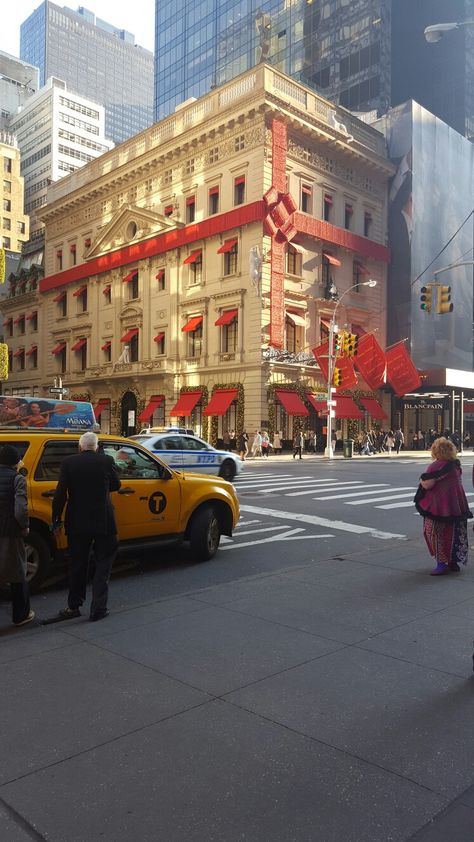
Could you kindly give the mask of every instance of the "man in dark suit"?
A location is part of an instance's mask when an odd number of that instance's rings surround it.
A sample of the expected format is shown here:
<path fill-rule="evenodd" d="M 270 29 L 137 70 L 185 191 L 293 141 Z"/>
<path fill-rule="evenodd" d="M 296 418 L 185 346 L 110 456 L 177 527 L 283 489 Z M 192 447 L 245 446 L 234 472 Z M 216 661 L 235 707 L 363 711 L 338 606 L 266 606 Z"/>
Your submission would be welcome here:
<path fill-rule="evenodd" d="M 94 432 L 86 432 L 79 438 L 79 453 L 65 458 L 62 463 L 59 480 L 53 500 L 52 514 L 54 531 L 61 526 L 61 516 L 65 506 L 65 531 L 68 538 L 69 558 L 69 582 L 68 607 L 58 613 L 64 619 L 80 616 L 80 608 L 86 597 L 87 572 L 91 548 L 94 548 L 95 568 L 90 616 L 91 621 L 99 620 L 107 616 L 108 583 L 118 547 L 117 532 L 114 511 L 110 498 L 110 492 L 117 491 L 121 485 L 114 461 L 110 456 L 98 452 L 98 439 Z"/>

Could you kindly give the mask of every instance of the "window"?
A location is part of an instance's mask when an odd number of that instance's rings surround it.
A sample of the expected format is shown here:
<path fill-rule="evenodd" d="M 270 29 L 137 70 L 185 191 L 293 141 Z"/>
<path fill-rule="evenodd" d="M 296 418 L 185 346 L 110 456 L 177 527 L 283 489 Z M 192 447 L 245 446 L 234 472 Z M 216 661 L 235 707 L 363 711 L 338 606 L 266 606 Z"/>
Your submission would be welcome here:
<path fill-rule="evenodd" d="M 57 481 L 59 478 L 60 470 L 63 459 L 68 456 L 77 454 L 77 443 L 73 441 L 69 442 L 61 441 L 48 441 L 45 445 L 39 462 L 36 469 L 34 477 L 35 481 Z"/>
<path fill-rule="evenodd" d="M 3 192 L 6 193 L 11 193 L 11 181 L 5 180 L 3 180 Z"/>
<path fill-rule="evenodd" d="M 221 349 L 222 353 L 235 353 L 237 348 L 237 342 L 238 322 L 235 317 L 232 322 L 221 326 Z"/>
<path fill-rule="evenodd" d="M 63 250 L 59 249 L 56 252 L 56 270 L 61 271 L 63 267 L 63 256 L 62 251 Z"/>
<path fill-rule="evenodd" d="M 25 223 L 23 222 L 17 221 L 17 234 L 23 235 L 24 234 L 25 234 L 26 227 L 25 229 Z"/>
<path fill-rule="evenodd" d="M 87 287 L 82 287 L 74 294 L 77 299 L 77 313 L 87 312 L 88 298 L 87 291 Z"/>
<path fill-rule="evenodd" d="M 111 303 L 111 285 L 107 285 L 103 290 L 104 301 L 104 305 L 110 305 Z"/>
<path fill-rule="evenodd" d="M 324 343 L 324 342 L 329 340 L 329 321 L 325 319 L 320 319 L 320 343 Z"/>
<path fill-rule="evenodd" d="M 31 315 L 29 319 L 30 325 L 30 331 L 35 333 L 38 329 L 38 315 L 36 311 L 31 314 Z"/>
<path fill-rule="evenodd" d="M 3 236 L 2 239 L 2 247 L 8 249 L 10 249 L 11 244 L 11 240 L 9 237 Z"/>
<path fill-rule="evenodd" d="M 161 330 L 154 338 L 156 349 L 157 355 L 163 355 L 165 352 L 165 333 Z"/>
<path fill-rule="evenodd" d="M 285 323 L 286 331 L 286 350 L 290 353 L 296 353 L 297 348 L 296 331 L 296 327 L 293 322 L 288 319 L 287 318 Z"/>
<path fill-rule="evenodd" d="M 186 198 L 186 223 L 193 223 L 195 220 L 195 196 L 191 196 Z"/>
<path fill-rule="evenodd" d="M 11 158 L 5 157 L 4 158 L 4 172 L 7 173 L 11 173 L 12 171 L 12 162 Z"/>
<path fill-rule="evenodd" d="M 303 184 L 301 190 L 301 211 L 308 214 L 312 213 L 312 186 L 305 184 Z"/>
<path fill-rule="evenodd" d="M 233 275 L 237 273 L 238 246 L 236 241 L 232 246 L 230 250 L 224 253 L 224 276 Z"/>
<path fill-rule="evenodd" d="M 353 213 L 353 208 L 351 204 L 345 203 L 344 222 L 344 226 L 347 230 L 351 229 Z"/>
<path fill-rule="evenodd" d="M 218 147 L 214 147 L 209 150 L 209 163 L 212 164 L 218 162 L 219 158 L 219 149 Z"/>
<path fill-rule="evenodd" d="M 112 345 L 111 340 L 106 340 L 103 345 L 102 343 L 101 349 L 103 353 L 105 362 L 110 362 L 111 360 L 111 347 Z"/>
<path fill-rule="evenodd" d="M 360 264 L 356 261 L 353 261 L 353 271 L 352 284 L 355 292 L 359 292 L 360 290 L 361 275 L 362 275 Z"/>
<path fill-rule="evenodd" d="M 202 252 L 196 258 L 193 263 L 189 264 L 189 284 L 192 285 L 200 284 L 202 281 Z"/>
<path fill-rule="evenodd" d="M 121 479 L 137 480 L 146 479 L 162 479 L 169 475 L 168 469 L 163 465 L 142 451 L 130 445 L 124 445 L 118 442 L 117 443 L 106 441 L 103 445 L 103 452 L 113 458 L 118 472 Z"/>
<path fill-rule="evenodd" d="M 75 244 L 71 244 L 70 248 L 71 262 L 71 266 L 75 266 L 76 264 L 76 246 Z"/>
<path fill-rule="evenodd" d="M 364 235 L 365 237 L 369 237 L 371 233 L 372 223 L 372 215 L 371 213 L 366 211 L 364 214 Z"/>
<path fill-rule="evenodd" d="M 234 148 L 236 152 L 241 151 L 245 149 L 245 138 L 243 134 L 242 134 L 235 137 L 234 142 Z"/>
<path fill-rule="evenodd" d="M 3 218 L 3 222 L 2 223 L 4 230 L 6 230 L 10 231 L 11 229 L 11 220 L 8 218 Z"/>
<path fill-rule="evenodd" d="M 17 325 L 18 329 L 18 334 L 22 336 L 25 332 L 25 316 L 24 314 L 15 319 L 14 324 Z"/>
<path fill-rule="evenodd" d="M 58 303 L 58 307 L 60 316 L 64 317 L 67 316 L 67 296 L 63 295 Z"/>
<path fill-rule="evenodd" d="M 197 328 L 193 331 L 187 332 L 187 357 L 199 357 L 201 353 L 202 343 L 202 323 L 197 326 Z"/>
<path fill-rule="evenodd" d="M 5 199 L 3 199 L 3 210 L 7 212 L 11 212 L 11 200 Z"/>
<path fill-rule="evenodd" d="M 87 363 L 87 339 L 82 338 L 72 345 L 71 350 L 75 355 L 76 370 L 83 371 L 86 369 Z"/>
<path fill-rule="evenodd" d="M 216 186 L 209 189 L 209 215 L 213 215 L 219 212 L 219 187 Z"/>
<path fill-rule="evenodd" d="M 139 357 L 139 337 L 137 332 L 130 340 L 129 344 L 130 358 L 131 363 L 138 361 Z"/>
<path fill-rule="evenodd" d="M 128 285 L 129 289 L 129 300 L 137 299 L 139 296 L 138 272 L 136 272 L 131 280 Z"/>
<path fill-rule="evenodd" d="M 302 272 L 302 256 L 292 245 L 288 245 L 287 256 L 287 274 L 292 275 L 301 276 Z"/>
<path fill-rule="evenodd" d="M 323 283 L 327 289 L 331 284 L 332 280 L 330 274 L 330 263 L 327 257 L 323 254 L 322 263 L 322 285 Z"/>
<path fill-rule="evenodd" d="M 240 176 L 234 179 L 234 205 L 236 206 L 244 203 L 245 199 L 245 176 Z"/>
<path fill-rule="evenodd" d="M 173 205 L 169 205 L 164 208 L 164 214 L 167 218 L 168 217 L 172 216 L 174 208 L 173 209 Z"/>
<path fill-rule="evenodd" d="M 333 198 L 330 194 L 326 193 L 324 196 L 323 209 L 323 216 L 324 220 L 329 222 L 332 218 Z"/>
<path fill-rule="evenodd" d="M 164 291 L 166 287 L 166 273 L 165 268 L 160 268 L 156 274 L 157 286 L 158 291 Z"/>

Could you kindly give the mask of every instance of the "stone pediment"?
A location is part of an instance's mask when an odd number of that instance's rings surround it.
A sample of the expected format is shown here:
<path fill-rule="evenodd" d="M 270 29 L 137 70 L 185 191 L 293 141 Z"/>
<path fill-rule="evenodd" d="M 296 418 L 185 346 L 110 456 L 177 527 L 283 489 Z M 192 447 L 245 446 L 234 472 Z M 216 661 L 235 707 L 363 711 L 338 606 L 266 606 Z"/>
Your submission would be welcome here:
<path fill-rule="evenodd" d="M 119 318 L 122 322 L 135 321 L 142 321 L 143 315 L 142 308 L 134 306 L 127 305 L 121 310 Z"/>
<path fill-rule="evenodd" d="M 87 251 L 85 255 L 86 260 L 98 257 L 111 251 L 140 242 L 154 236 L 183 227 L 184 223 L 165 216 L 147 208 L 143 208 L 128 204 L 123 206 L 100 232 Z"/>

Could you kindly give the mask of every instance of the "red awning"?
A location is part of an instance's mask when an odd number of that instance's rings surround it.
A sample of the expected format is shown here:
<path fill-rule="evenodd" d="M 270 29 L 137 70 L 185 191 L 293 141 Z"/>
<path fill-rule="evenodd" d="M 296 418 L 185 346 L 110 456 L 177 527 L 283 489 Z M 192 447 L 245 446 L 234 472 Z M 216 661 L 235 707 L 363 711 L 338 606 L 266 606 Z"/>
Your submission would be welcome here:
<path fill-rule="evenodd" d="M 58 303 L 62 301 L 66 296 L 66 291 L 63 291 L 53 298 L 53 302 L 56 303 Z"/>
<path fill-rule="evenodd" d="M 191 196 L 186 198 L 186 206 L 194 205 L 195 203 L 195 196 Z"/>
<path fill-rule="evenodd" d="M 331 265 L 339 267 L 343 264 L 329 252 L 323 251 L 323 258 L 325 258 Z"/>
<path fill-rule="evenodd" d="M 133 338 L 138 334 L 139 330 L 138 328 L 134 328 L 129 330 L 121 337 L 120 342 L 128 343 Z"/>
<path fill-rule="evenodd" d="M 149 421 L 152 417 L 156 409 L 163 403 L 164 399 L 164 395 L 156 395 L 151 397 L 148 403 L 145 408 L 138 416 L 138 421 L 142 422 Z"/>
<path fill-rule="evenodd" d="M 123 283 L 127 283 L 131 282 L 134 278 L 134 277 L 138 275 L 138 270 L 136 269 L 128 273 L 122 280 Z"/>
<path fill-rule="evenodd" d="M 62 341 L 61 341 L 54 347 L 51 353 L 54 355 L 58 355 L 60 353 L 64 350 L 66 346 L 66 342 Z"/>
<path fill-rule="evenodd" d="M 15 357 L 19 357 L 24 356 L 25 352 L 25 350 L 24 348 L 20 348 L 12 355 Z"/>
<path fill-rule="evenodd" d="M 363 414 L 354 401 L 351 396 L 341 395 L 337 395 L 335 398 L 336 404 L 334 408 L 336 418 L 356 419 L 358 420 L 363 419 Z M 308 398 L 316 410 L 327 414 L 327 401 L 323 400 L 317 401 L 314 395 L 308 394 Z"/>
<path fill-rule="evenodd" d="M 165 335 L 165 332 L 160 332 L 155 336 L 153 341 L 158 343 L 159 342 L 162 340 Z"/>
<path fill-rule="evenodd" d="M 302 193 L 306 194 L 307 195 L 311 195 L 312 193 L 312 187 L 308 185 L 303 184 L 302 187 Z"/>
<path fill-rule="evenodd" d="M 37 350 L 37 346 L 35 345 L 34 345 L 26 352 L 26 356 L 32 356 Z"/>
<path fill-rule="evenodd" d="M 283 406 L 289 415 L 305 416 L 309 416 L 309 411 L 304 404 L 296 392 L 276 389 L 275 391 L 275 395 L 277 399 Z"/>
<path fill-rule="evenodd" d="M 3 321 L 3 325 L 4 327 L 10 324 L 12 321 L 13 320 L 12 317 L 10 317 Z"/>
<path fill-rule="evenodd" d="M 157 280 L 161 280 L 165 275 L 165 269 L 161 269 L 156 273 L 155 277 Z"/>
<path fill-rule="evenodd" d="M 234 183 L 235 185 L 244 184 L 245 182 L 245 176 L 239 176 L 234 179 Z"/>
<path fill-rule="evenodd" d="M 305 311 L 291 310 L 286 310 L 286 316 L 290 322 L 292 322 L 295 326 L 304 327 L 306 326 L 306 322 Z"/>
<path fill-rule="evenodd" d="M 76 252 L 76 244 L 71 244 L 70 247 L 70 252 Z"/>
<path fill-rule="evenodd" d="M 35 316 L 37 316 L 37 311 L 32 311 L 31 313 L 26 316 L 26 320 L 29 321 L 33 319 L 34 319 Z"/>
<path fill-rule="evenodd" d="M 314 394 L 307 392 L 306 395 L 308 400 L 316 411 L 327 411 L 327 396 L 325 395 Z"/>
<path fill-rule="evenodd" d="M 80 338 L 75 344 L 71 346 L 71 351 L 77 351 L 81 349 L 87 343 L 87 339 L 85 338 Z"/>
<path fill-rule="evenodd" d="M 202 397 L 202 391 L 190 391 L 182 394 L 177 402 L 170 412 L 170 417 L 177 417 L 179 416 L 186 417 L 190 416 L 191 412 Z"/>
<path fill-rule="evenodd" d="M 209 189 L 209 196 L 219 194 L 219 188 L 218 186 L 214 186 Z"/>
<path fill-rule="evenodd" d="M 233 239 L 226 240 L 222 245 L 217 251 L 218 254 L 221 254 L 230 252 L 236 244 L 237 244 L 238 240 L 237 238 L 231 238 Z"/>
<path fill-rule="evenodd" d="M 372 418 L 378 420 L 385 420 L 389 417 L 387 415 L 379 403 L 375 398 L 370 396 L 360 397 L 360 402 L 364 407 Z"/>
<path fill-rule="evenodd" d="M 360 274 L 367 275 L 367 276 L 371 274 L 369 270 L 361 263 L 359 261 L 355 261 L 355 264 Z"/>
<path fill-rule="evenodd" d="M 97 420 L 105 409 L 110 407 L 110 399 L 105 399 L 99 399 L 97 404 L 94 408 L 94 415 Z"/>
<path fill-rule="evenodd" d="M 182 328 L 182 332 L 194 332 L 201 324 L 203 320 L 203 316 L 195 316 L 190 319 Z"/>
<path fill-rule="evenodd" d="M 111 285 L 109 284 L 103 288 L 102 292 L 104 295 L 108 295 L 111 290 Z"/>
<path fill-rule="evenodd" d="M 184 260 L 184 264 L 192 264 L 198 261 L 199 257 L 200 259 L 202 254 L 202 249 L 198 249 L 193 251 L 192 251 L 190 255 Z"/>
<path fill-rule="evenodd" d="M 107 341 L 101 346 L 101 350 L 105 351 L 109 349 L 111 346 L 111 340 Z"/>
<path fill-rule="evenodd" d="M 208 405 L 204 411 L 204 415 L 209 416 L 221 416 L 225 414 L 233 401 L 237 398 L 238 393 L 238 389 L 219 389 L 214 392 Z"/>
<path fill-rule="evenodd" d="M 87 292 L 87 287 L 88 286 L 84 285 L 80 287 L 73 293 L 73 297 L 78 297 L 82 295 L 86 292 Z"/>
<path fill-rule="evenodd" d="M 24 314 L 22 314 L 16 318 L 13 323 L 14 325 L 18 325 L 25 317 Z"/>
<path fill-rule="evenodd" d="M 327 204 L 332 205 L 333 203 L 333 199 L 331 195 L 327 194 L 325 194 L 324 197 L 324 203 Z"/>
<path fill-rule="evenodd" d="M 353 213 L 353 206 L 349 204 L 347 204 L 346 203 L 345 208 L 346 213 L 351 214 Z"/>
<path fill-rule="evenodd" d="M 238 314 L 238 309 L 231 309 L 233 310 L 224 311 L 216 321 L 215 324 L 217 326 L 229 325 L 231 323 L 237 318 Z"/>

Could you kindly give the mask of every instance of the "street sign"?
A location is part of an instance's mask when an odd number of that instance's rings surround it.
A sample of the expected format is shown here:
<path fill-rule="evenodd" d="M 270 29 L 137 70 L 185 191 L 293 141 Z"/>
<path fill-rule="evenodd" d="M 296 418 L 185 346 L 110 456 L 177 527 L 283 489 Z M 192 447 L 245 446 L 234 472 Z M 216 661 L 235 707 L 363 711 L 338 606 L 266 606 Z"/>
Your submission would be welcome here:
<path fill-rule="evenodd" d="M 48 391 L 52 394 L 56 394 L 63 395 L 68 394 L 69 389 L 62 387 L 50 387 Z"/>

